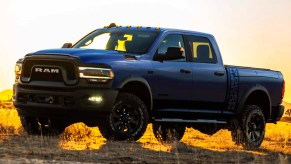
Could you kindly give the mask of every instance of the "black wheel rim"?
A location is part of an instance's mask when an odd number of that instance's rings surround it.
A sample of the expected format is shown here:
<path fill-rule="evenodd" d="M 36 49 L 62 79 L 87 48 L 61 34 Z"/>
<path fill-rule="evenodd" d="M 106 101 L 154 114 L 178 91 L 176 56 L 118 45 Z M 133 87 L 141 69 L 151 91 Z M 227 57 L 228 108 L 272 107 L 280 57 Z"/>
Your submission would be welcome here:
<path fill-rule="evenodd" d="M 140 129 L 142 121 L 141 122 L 142 116 L 141 109 L 139 108 L 137 109 L 132 106 L 128 104 L 121 103 L 117 105 L 116 105 L 111 115 L 111 122 L 112 128 L 116 131 L 120 133 L 129 134 L 133 134 Z"/>
<path fill-rule="evenodd" d="M 264 136 L 264 130 L 265 126 L 263 117 L 257 114 L 253 114 L 255 115 L 252 115 L 247 123 L 247 137 L 249 141 L 254 142 L 259 141 L 261 138 L 263 134 Z"/>

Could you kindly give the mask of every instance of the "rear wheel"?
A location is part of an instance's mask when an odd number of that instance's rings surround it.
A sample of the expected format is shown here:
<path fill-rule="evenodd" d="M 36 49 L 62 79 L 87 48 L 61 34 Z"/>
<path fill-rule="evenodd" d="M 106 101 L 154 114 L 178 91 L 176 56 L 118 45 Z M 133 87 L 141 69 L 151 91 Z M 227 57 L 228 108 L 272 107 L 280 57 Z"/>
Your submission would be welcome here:
<path fill-rule="evenodd" d="M 222 126 L 215 124 L 197 124 L 196 126 L 196 124 L 192 126 L 193 128 L 201 132 L 202 133 L 209 135 L 212 135 L 219 131 L 222 127 Z"/>
<path fill-rule="evenodd" d="M 46 118 L 42 118 L 30 117 L 20 116 L 21 122 L 24 129 L 29 135 L 42 135 L 55 136 L 61 134 L 67 126 L 69 124 L 64 123 L 63 121 L 57 120 L 51 120 Z"/>
<path fill-rule="evenodd" d="M 182 138 L 185 132 L 186 127 L 183 125 L 179 125 L 167 123 L 153 123 L 153 131 L 154 135 L 158 141 L 164 143 L 162 142 L 170 143 L 176 141 L 180 141 Z"/>
<path fill-rule="evenodd" d="M 144 133 L 146 129 L 148 122 L 148 114 L 146 106 L 140 98 L 130 93 L 120 93 L 117 97 L 115 104 L 110 114 L 106 119 L 103 124 L 99 125 L 99 129 L 104 138 L 108 140 L 138 140 Z"/>
<path fill-rule="evenodd" d="M 241 116 L 238 120 L 238 124 L 232 131 L 232 138 L 236 144 L 241 145 L 246 149 L 254 149 L 259 148 L 264 138 L 265 132 L 265 118 L 261 108 L 255 105 L 247 105 L 244 110 L 244 111 Z"/>

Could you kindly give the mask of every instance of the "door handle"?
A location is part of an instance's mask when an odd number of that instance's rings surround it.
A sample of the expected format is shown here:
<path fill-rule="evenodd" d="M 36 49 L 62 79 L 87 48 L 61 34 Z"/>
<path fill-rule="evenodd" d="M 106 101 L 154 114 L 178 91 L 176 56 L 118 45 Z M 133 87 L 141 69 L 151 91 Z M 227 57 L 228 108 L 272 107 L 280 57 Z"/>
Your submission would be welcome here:
<path fill-rule="evenodd" d="M 218 71 L 213 74 L 216 76 L 224 76 L 225 72 L 219 71 Z"/>
<path fill-rule="evenodd" d="M 180 69 L 180 73 L 184 73 L 187 74 L 191 73 L 191 71 L 186 69 Z"/>

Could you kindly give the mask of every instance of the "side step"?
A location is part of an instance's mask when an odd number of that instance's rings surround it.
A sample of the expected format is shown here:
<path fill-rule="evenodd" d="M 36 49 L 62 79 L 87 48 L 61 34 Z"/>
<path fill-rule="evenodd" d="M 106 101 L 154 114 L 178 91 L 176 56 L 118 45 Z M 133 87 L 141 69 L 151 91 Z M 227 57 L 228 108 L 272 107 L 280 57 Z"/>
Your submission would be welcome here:
<path fill-rule="evenodd" d="M 218 120 L 211 120 L 203 119 L 187 120 L 183 119 L 169 118 L 154 118 L 152 119 L 156 122 L 169 122 L 184 123 L 206 123 L 221 124 L 227 124 L 227 122 L 226 121 Z"/>

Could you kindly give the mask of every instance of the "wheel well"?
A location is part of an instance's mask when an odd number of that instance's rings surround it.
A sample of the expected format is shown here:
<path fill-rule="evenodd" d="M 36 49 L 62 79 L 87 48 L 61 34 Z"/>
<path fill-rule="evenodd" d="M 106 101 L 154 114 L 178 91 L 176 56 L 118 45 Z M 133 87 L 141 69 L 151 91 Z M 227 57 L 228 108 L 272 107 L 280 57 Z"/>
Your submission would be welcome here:
<path fill-rule="evenodd" d="M 251 93 L 248 97 L 245 103 L 245 105 L 255 105 L 259 106 L 262 110 L 264 114 L 266 121 L 268 120 L 270 116 L 270 112 L 271 112 L 270 110 L 271 106 L 270 108 L 270 103 L 269 96 L 263 91 L 255 91 Z"/>
<path fill-rule="evenodd" d="M 145 104 L 149 113 L 150 113 L 152 106 L 151 93 L 148 87 L 144 84 L 141 82 L 135 81 L 133 82 L 129 82 L 122 87 L 119 91 L 122 92 L 132 93 L 133 94 L 140 98 Z"/>

